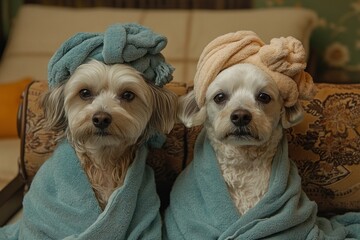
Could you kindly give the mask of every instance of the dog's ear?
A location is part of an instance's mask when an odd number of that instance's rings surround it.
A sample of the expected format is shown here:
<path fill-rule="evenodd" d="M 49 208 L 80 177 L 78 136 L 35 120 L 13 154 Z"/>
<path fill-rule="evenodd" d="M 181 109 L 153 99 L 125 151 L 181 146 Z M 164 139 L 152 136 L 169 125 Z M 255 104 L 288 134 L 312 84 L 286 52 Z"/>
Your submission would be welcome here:
<path fill-rule="evenodd" d="M 302 121 L 304 117 L 304 113 L 303 109 L 299 101 L 293 106 L 291 107 L 284 107 L 281 117 L 281 123 L 284 129 L 285 128 L 286 129 L 296 125 Z"/>
<path fill-rule="evenodd" d="M 64 85 L 55 88 L 51 90 L 48 90 L 40 99 L 40 107 L 44 110 L 45 120 L 45 125 L 44 127 L 49 130 L 59 131 L 64 130 L 66 129 L 67 125 L 67 124 L 64 107 L 64 95 L 63 93 L 64 89 Z"/>
<path fill-rule="evenodd" d="M 196 126 L 200 125 L 204 123 L 206 119 L 206 109 L 205 107 L 199 108 L 196 102 L 194 92 L 193 90 L 186 95 L 179 98 L 178 117 L 179 119 L 185 126 L 190 127 Z"/>
<path fill-rule="evenodd" d="M 159 88 L 151 85 L 153 95 L 154 103 L 154 109 L 149 123 L 150 127 L 151 127 L 163 133 L 169 133 L 172 129 L 176 121 L 177 98 L 176 94 L 165 88 Z"/>

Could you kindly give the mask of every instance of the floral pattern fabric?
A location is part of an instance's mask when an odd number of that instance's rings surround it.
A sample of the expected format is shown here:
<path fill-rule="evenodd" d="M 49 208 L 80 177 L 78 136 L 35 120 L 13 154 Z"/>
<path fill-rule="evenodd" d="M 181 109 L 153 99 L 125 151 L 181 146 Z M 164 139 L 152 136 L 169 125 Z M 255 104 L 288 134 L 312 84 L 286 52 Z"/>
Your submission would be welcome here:
<path fill-rule="evenodd" d="M 302 180 L 303 188 L 310 198 L 316 201 L 319 205 L 319 210 L 323 212 L 334 211 L 360 211 L 360 205 L 360 106 L 360 84 L 347 85 L 327 84 L 317 84 L 318 89 L 318 93 L 312 101 L 304 101 L 303 106 L 306 114 L 303 122 L 293 128 L 288 130 L 289 150 L 290 157 L 297 164 Z"/>

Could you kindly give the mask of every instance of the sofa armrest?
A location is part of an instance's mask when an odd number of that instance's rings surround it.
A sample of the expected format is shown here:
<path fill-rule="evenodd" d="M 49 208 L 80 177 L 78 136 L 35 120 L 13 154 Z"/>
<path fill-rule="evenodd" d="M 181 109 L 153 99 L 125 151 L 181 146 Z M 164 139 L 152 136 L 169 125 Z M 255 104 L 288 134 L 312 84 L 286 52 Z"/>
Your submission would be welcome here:
<path fill-rule="evenodd" d="M 0 226 L 1 226 L 5 225 L 8 220 L 20 209 L 21 209 L 22 205 L 22 199 L 23 201 L 25 183 L 23 180 L 22 176 L 18 175 L 13 179 L 13 180 L 0 191 Z"/>

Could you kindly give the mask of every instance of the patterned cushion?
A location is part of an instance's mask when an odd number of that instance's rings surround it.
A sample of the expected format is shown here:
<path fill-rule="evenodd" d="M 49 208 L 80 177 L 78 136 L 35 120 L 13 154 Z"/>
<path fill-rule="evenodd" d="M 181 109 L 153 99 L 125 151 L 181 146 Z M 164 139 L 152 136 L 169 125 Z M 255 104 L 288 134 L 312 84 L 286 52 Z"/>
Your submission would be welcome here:
<path fill-rule="evenodd" d="M 44 117 L 43 110 L 40 108 L 38 103 L 41 93 L 47 89 L 47 83 L 42 81 L 32 81 L 22 95 L 21 108 L 18 121 L 18 127 L 21 140 L 20 165 L 20 172 L 28 184 L 29 184 L 42 164 L 52 153 L 56 145 L 56 139 L 62 132 L 45 131 L 42 126 L 44 125 Z"/>
<path fill-rule="evenodd" d="M 290 158 L 296 162 L 303 180 L 302 185 L 309 198 L 318 202 L 320 212 L 358 210 L 360 210 L 360 108 L 360 84 L 347 85 L 329 84 L 318 84 L 318 92 L 314 100 L 303 102 L 303 106 L 306 113 L 304 121 L 288 131 L 289 149 Z"/>

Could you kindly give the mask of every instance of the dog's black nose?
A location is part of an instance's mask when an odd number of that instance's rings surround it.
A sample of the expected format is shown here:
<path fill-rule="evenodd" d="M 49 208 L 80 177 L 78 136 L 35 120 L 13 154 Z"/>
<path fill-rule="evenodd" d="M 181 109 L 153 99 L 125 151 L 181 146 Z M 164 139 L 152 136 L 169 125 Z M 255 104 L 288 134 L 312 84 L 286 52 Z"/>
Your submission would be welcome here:
<path fill-rule="evenodd" d="M 241 127 L 239 126 L 244 126 L 248 125 L 251 121 L 252 120 L 252 116 L 250 112 L 247 110 L 242 109 L 238 109 L 233 112 L 230 117 L 231 122 L 236 126 Z"/>
<path fill-rule="evenodd" d="M 98 112 L 94 114 L 92 118 L 92 123 L 93 121 L 94 126 L 100 129 L 104 129 L 108 127 L 111 123 L 112 122 L 112 118 L 110 114 L 105 112 Z"/>

